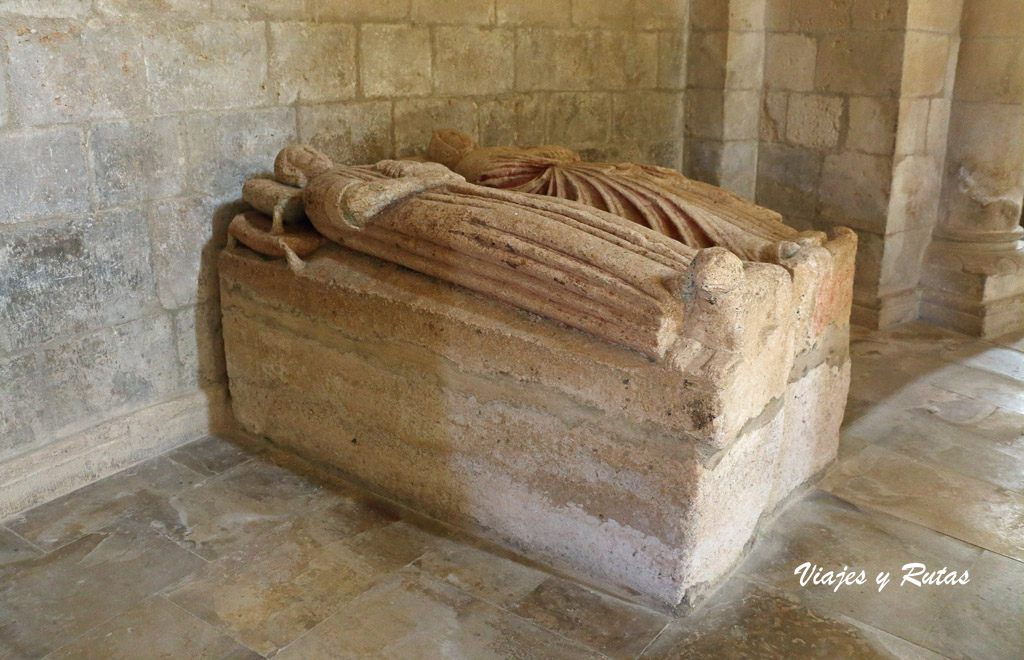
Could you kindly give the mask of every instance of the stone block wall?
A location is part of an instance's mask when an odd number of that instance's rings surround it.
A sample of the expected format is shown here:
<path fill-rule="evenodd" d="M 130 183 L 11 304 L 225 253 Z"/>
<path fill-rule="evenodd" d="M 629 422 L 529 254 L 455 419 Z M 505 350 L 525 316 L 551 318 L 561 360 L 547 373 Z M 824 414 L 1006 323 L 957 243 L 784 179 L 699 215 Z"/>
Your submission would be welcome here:
<path fill-rule="evenodd" d="M 341 160 L 362 162 L 419 152 L 436 126 L 457 127 L 485 144 L 555 142 L 581 149 L 589 157 L 680 166 L 688 5 L 679 0 L 0 0 L 0 367 L 0 516 L 27 507 L 228 423 L 215 262 L 242 181 L 269 168 L 278 149 L 297 140 L 309 141 Z"/>
<path fill-rule="evenodd" d="M 793 226 L 820 229 L 841 225 L 854 229 L 859 235 L 854 321 L 869 326 L 884 326 L 918 317 L 920 265 L 936 221 L 953 80 L 958 53 L 961 0 L 769 0 L 766 21 L 765 83 L 762 98 L 756 201 L 782 212 Z"/>

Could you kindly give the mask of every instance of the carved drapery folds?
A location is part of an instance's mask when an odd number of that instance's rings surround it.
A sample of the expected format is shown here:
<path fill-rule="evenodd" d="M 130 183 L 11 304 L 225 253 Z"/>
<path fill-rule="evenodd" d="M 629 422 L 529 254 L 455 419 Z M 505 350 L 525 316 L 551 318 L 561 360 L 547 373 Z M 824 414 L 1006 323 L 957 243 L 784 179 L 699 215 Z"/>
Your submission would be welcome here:
<path fill-rule="evenodd" d="M 283 150 L 276 161 L 274 178 L 251 179 L 243 188 L 243 199 L 257 210 L 238 215 L 229 228 L 229 238 L 270 257 L 286 257 L 295 270 L 303 267 L 302 259 L 328 240 L 467 288 L 656 358 L 664 357 L 678 337 L 695 299 L 715 298 L 741 286 L 746 275 L 741 259 L 782 264 L 796 277 L 822 275 L 821 293 L 806 300 L 808 324 L 817 315 L 827 322 L 835 316 L 831 281 L 836 279 L 823 233 L 798 233 L 779 222 L 777 214 L 748 203 L 720 189 L 687 180 L 673 171 L 642 166 L 582 163 L 574 153 L 559 147 L 478 149 L 460 134 L 443 134 L 432 143 L 429 157 L 440 162 L 382 161 L 374 165 L 336 166 L 324 154 L 301 144 Z"/>

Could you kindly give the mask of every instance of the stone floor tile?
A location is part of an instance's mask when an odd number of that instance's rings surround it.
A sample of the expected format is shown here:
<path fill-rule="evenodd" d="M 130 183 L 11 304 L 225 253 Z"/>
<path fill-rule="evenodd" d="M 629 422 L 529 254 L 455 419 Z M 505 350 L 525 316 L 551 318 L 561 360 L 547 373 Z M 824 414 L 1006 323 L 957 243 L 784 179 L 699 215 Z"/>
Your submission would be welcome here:
<path fill-rule="evenodd" d="M 945 348 L 941 355 L 943 359 L 965 366 L 998 374 L 1019 381 L 1024 381 L 1024 353 L 1009 348 L 996 346 L 986 342 L 977 341 Z"/>
<path fill-rule="evenodd" d="M 943 616 L 927 634 L 935 649 L 952 658 L 975 658 L 987 660 L 1019 660 L 1024 657 L 1024 563 L 985 551 L 970 572 L 971 581 L 966 591 L 958 591 L 947 600 Z"/>
<path fill-rule="evenodd" d="M 782 514 L 759 541 L 739 570 L 751 581 L 768 586 L 816 610 L 842 614 L 921 645 L 926 645 L 925 634 L 940 617 L 945 599 L 954 592 L 966 591 L 967 585 L 926 587 L 899 586 L 900 567 L 911 562 L 921 562 L 935 570 L 944 567 L 961 571 L 969 570 L 982 552 L 979 548 L 891 516 L 861 509 L 822 491 L 813 491 Z M 802 586 L 794 569 L 807 561 L 827 571 L 842 571 L 848 567 L 865 573 L 866 583 L 862 585 L 845 585 L 836 590 L 832 586 L 808 584 Z M 874 579 L 880 572 L 889 572 L 894 579 L 880 592 Z"/>
<path fill-rule="evenodd" d="M 93 483 L 66 495 L 14 516 L 3 524 L 44 550 L 50 550 L 105 527 L 134 512 L 163 500 L 171 494 L 190 487 L 203 480 L 203 476 L 162 456 Z"/>
<path fill-rule="evenodd" d="M 938 388 L 934 388 L 938 395 L 922 405 L 909 407 L 877 405 L 866 411 L 844 428 L 844 437 L 854 437 L 903 454 L 1013 490 L 1024 490 L 1024 415 Z"/>
<path fill-rule="evenodd" d="M 42 553 L 36 548 L 31 544 L 6 528 L 0 526 L 0 566 L 31 559 Z"/>
<path fill-rule="evenodd" d="M 791 599 L 739 578 L 734 578 L 724 585 L 715 596 L 688 617 L 673 622 L 641 656 L 641 660 L 846 660 L 941 660 L 941 656 L 901 640 L 856 624 L 843 618 L 820 614 Z"/>
<path fill-rule="evenodd" d="M 251 459 L 256 453 L 253 448 L 243 446 L 236 442 L 216 436 L 210 436 L 172 451 L 166 455 L 170 458 L 201 474 L 210 476 L 219 474 Z"/>
<path fill-rule="evenodd" d="M 322 486 L 261 458 L 249 461 L 218 476 L 178 493 L 139 512 L 137 518 L 148 521 L 168 536 L 206 559 L 213 559 L 246 547 L 275 528 L 283 526 L 295 518 L 338 503 L 342 498 Z"/>
<path fill-rule="evenodd" d="M 0 658 L 38 658 L 112 617 L 131 608 L 142 599 L 198 570 L 205 563 L 202 559 L 178 546 L 144 524 L 122 521 L 112 526 L 86 535 L 50 553 L 28 561 L 0 567 Z"/>
<path fill-rule="evenodd" d="M 285 540 L 270 556 L 229 571 L 221 570 L 217 561 L 191 582 L 166 594 L 171 601 L 263 654 L 270 654 L 284 647 L 331 615 L 344 602 L 365 591 L 382 579 L 418 557 L 432 540 L 399 522 L 326 545 L 311 544 L 300 539 Z"/>
<path fill-rule="evenodd" d="M 1024 414 L 1024 389 L 1019 381 L 1002 375 L 958 364 L 949 364 L 927 376 L 930 384 L 1019 413 Z"/>
<path fill-rule="evenodd" d="M 671 620 L 666 615 L 591 590 L 557 577 L 550 577 L 522 601 L 510 607 L 511 611 L 545 628 L 596 650 L 610 657 L 623 660 L 635 658 Z"/>
<path fill-rule="evenodd" d="M 155 658 L 206 658 L 220 660 L 258 660 L 263 657 L 160 597 L 155 596 L 76 639 L 71 643 L 46 656 L 46 660 L 107 660 Z"/>
<path fill-rule="evenodd" d="M 1024 560 L 1024 495 L 875 446 L 868 446 L 854 457 L 838 463 L 824 478 L 818 487 L 861 507 L 881 511 L 1004 555 Z"/>
<path fill-rule="evenodd" d="M 410 566 L 398 572 L 392 579 L 380 584 L 345 604 L 333 615 L 275 656 L 276 660 L 423 660 L 429 658 L 462 658 L 477 660 L 598 660 L 604 657 L 569 640 L 539 628 L 493 605 L 475 598 Z"/>
<path fill-rule="evenodd" d="M 1024 352 L 1024 332 L 1016 332 L 994 338 L 988 340 L 990 343 L 1012 349 L 1020 352 Z"/>
<path fill-rule="evenodd" d="M 486 601 L 502 606 L 518 601 L 530 593 L 549 577 L 547 573 L 510 559 L 473 546 L 458 544 L 451 544 L 434 550 L 430 550 L 416 562 L 416 566 L 428 573 Z"/>

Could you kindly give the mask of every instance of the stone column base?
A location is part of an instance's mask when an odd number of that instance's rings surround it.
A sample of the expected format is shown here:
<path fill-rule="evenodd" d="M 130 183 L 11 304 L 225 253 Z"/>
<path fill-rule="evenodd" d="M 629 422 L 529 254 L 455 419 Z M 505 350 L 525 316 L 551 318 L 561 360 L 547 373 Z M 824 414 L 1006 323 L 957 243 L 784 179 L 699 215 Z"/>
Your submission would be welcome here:
<path fill-rule="evenodd" d="M 919 315 L 920 299 L 919 291 L 915 288 L 870 298 L 862 298 L 855 293 L 851 314 L 851 324 L 875 330 L 887 328 L 917 319 Z"/>
<path fill-rule="evenodd" d="M 1007 232 L 999 241 L 986 242 L 936 237 L 928 252 L 922 277 L 922 294 L 921 317 L 928 322 L 976 336 L 990 337 L 1024 329 L 1024 241 L 1016 240 L 1020 232 Z"/>

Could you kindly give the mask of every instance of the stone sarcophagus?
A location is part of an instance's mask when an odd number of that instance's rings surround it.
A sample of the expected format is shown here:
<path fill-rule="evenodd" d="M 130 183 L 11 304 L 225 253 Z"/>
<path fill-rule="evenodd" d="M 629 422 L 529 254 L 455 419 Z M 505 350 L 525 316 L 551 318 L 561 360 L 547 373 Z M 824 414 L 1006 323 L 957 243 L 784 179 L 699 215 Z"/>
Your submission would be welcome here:
<path fill-rule="evenodd" d="M 558 570 L 632 598 L 669 606 L 692 601 L 736 564 L 762 517 L 834 459 L 848 382 L 848 322 L 855 237 L 844 229 L 831 236 L 790 231 L 772 213 L 663 169 L 576 163 L 565 150 L 488 152 L 442 131 L 427 156 L 435 162 L 393 161 L 342 168 L 308 147 L 286 148 L 275 163 L 275 177 L 248 181 L 242 195 L 256 210 L 236 216 L 219 263 L 226 354 L 234 413 L 244 428 L 441 521 L 478 533 Z M 512 157 L 531 162 L 529 173 L 506 162 Z"/>

